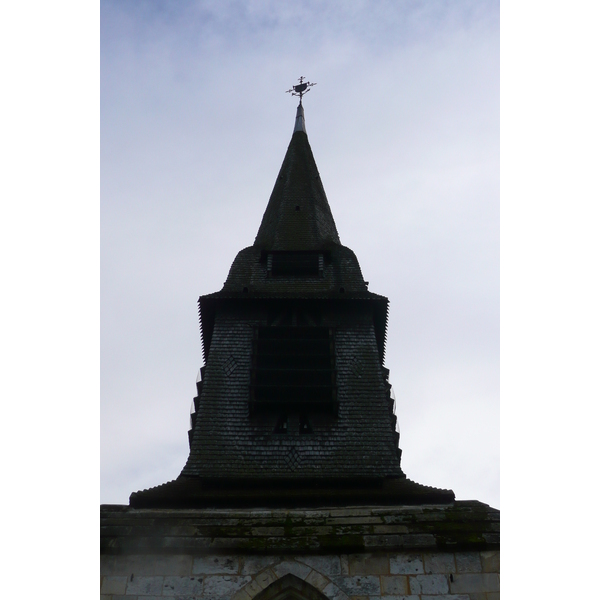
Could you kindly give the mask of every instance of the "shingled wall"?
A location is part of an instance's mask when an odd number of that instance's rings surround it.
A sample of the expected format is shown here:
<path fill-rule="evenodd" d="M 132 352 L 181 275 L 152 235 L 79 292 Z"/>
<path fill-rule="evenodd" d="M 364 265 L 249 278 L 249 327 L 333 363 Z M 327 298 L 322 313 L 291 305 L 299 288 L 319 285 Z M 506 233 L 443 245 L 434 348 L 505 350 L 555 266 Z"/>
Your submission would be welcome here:
<path fill-rule="evenodd" d="M 205 371 L 202 394 L 189 457 L 182 474 L 186 476 L 241 478 L 246 477 L 262 478 L 311 477 L 324 478 L 401 476 L 394 435 L 394 416 L 390 410 L 384 371 L 378 361 L 379 353 L 373 324 L 372 307 L 367 303 L 319 303 L 320 325 L 334 330 L 339 410 L 334 421 L 321 427 L 315 421 L 314 434 L 306 436 L 273 434 L 275 420 L 260 422 L 249 418 L 249 390 L 253 327 L 268 326 L 269 302 L 247 302 L 243 305 L 234 303 L 220 307 L 216 316 L 210 354 Z M 292 450 L 298 456 L 298 463 L 292 472 L 286 459 Z"/>

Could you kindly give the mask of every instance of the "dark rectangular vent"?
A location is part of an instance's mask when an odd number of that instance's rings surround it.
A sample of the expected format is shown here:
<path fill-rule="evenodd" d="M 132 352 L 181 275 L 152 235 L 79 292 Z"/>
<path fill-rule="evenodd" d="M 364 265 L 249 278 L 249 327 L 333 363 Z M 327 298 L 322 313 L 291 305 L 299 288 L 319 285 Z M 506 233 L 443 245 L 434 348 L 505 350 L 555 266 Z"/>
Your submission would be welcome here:
<path fill-rule="evenodd" d="M 289 276 L 312 277 L 323 277 L 323 255 L 315 252 L 277 252 L 268 254 L 267 263 L 268 276 Z"/>
<path fill-rule="evenodd" d="M 319 327 L 258 327 L 254 333 L 251 378 L 250 408 L 252 413 L 263 409 L 290 410 L 296 408 L 306 412 L 335 412 L 337 404 L 333 335 L 329 328 Z"/>

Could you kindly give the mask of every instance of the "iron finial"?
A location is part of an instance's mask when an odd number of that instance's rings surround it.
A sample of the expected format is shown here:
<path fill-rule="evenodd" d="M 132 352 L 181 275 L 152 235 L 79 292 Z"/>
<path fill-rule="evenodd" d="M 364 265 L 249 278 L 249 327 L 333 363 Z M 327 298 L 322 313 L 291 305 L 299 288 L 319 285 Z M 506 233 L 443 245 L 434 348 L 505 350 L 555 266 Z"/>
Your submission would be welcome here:
<path fill-rule="evenodd" d="M 304 81 L 305 78 L 302 75 L 299 79 L 299 84 L 294 86 L 290 89 L 285 92 L 290 93 L 294 96 L 298 96 L 300 99 L 300 104 L 302 104 L 302 98 L 304 94 L 311 90 L 309 89 L 317 83 L 312 83 L 308 81 Z"/>

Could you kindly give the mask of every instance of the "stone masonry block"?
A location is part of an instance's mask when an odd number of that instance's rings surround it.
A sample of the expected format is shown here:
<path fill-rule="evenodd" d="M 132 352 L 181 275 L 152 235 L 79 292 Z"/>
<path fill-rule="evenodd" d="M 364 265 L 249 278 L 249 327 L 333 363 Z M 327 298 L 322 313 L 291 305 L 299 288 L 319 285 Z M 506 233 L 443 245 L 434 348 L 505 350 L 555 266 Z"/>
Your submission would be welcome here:
<path fill-rule="evenodd" d="M 458 552 L 455 554 L 456 568 L 456 573 L 478 573 L 482 571 L 482 567 L 479 552 Z"/>
<path fill-rule="evenodd" d="M 262 591 L 263 588 L 260 585 L 256 580 L 252 580 L 244 587 L 237 593 L 240 594 L 243 592 L 247 595 L 248 598 L 252 598 Z"/>
<path fill-rule="evenodd" d="M 162 576 L 147 577 L 143 576 L 135 576 L 131 580 L 131 576 L 127 582 L 126 596 L 132 595 L 143 596 L 160 596 L 162 592 L 163 580 Z"/>
<path fill-rule="evenodd" d="M 102 582 L 101 589 L 101 594 L 113 595 L 124 595 L 126 590 L 128 577 L 126 576 L 114 576 L 110 577 L 104 577 Z"/>
<path fill-rule="evenodd" d="M 277 577 L 271 569 L 268 569 L 256 575 L 255 580 L 262 590 L 267 587 L 277 579 Z"/>
<path fill-rule="evenodd" d="M 276 575 L 278 579 L 289 573 L 291 573 L 299 578 L 303 580 L 307 577 L 312 569 L 307 565 L 292 560 L 288 561 L 284 561 L 272 567 L 272 570 Z"/>
<path fill-rule="evenodd" d="M 334 578 L 333 581 L 343 592 L 349 596 L 362 595 L 373 596 L 371 595 L 379 596 L 381 592 L 379 576 L 340 576 Z"/>
<path fill-rule="evenodd" d="M 297 557 L 296 560 L 309 566 L 316 571 L 329 577 L 343 574 L 342 573 L 340 556 L 329 555 L 331 556 L 305 556 Z"/>
<path fill-rule="evenodd" d="M 230 576 L 212 575 L 206 577 L 204 581 L 204 597 L 213 600 L 229 598 L 249 583 L 252 577 L 248 576 Z"/>
<path fill-rule="evenodd" d="M 373 554 L 355 554 L 348 557 L 349 573 L 351 575 L 369 575 L 390 574 L 389 560 L 388 556 L 384 554 L 377 555 Z"/>
<path fill-rule="evenodd" d="M 454 554 L 445 553 L 424 554 L 424 567 L 425 573 L 455 573 L 456 571 L 454 558 Z"/>
<path fill-rule="evenodd" d="M 202 584 L 203 578 L 199 576 L 184 577 L 168 576 L 164 578 L 162 596 L 194 596 L 202 594 Z"/>
<path fill-rule="evenodd" d="M 486 600 L 500 600 L 500 593 L 498 592 L 490 592 L 486 594 Z"/>
<path fill-rule="evenodd" d="M 487 600 L 487 595 L 484 591 L 480 593 L 471 593 L 465 596 L 470 600 Z"/>
<path fill-rule="evenodd" d="M 378 600 L 420 600 L 421 597 L 417 595 L 405 595 L 399 596 L 395 595 L 393 596 L 382 596 L 377 599 Z"/>
<path fill-rule="evenodd" d="M 395 596 L 409 594 L 408 580 L 408 576 L 383 576 L 380 578 L 381 586 L 381 595 L 390 595 Z"/>
<path fill-rule="evenodd" d="M 310 585 L 314 587 L 319 590 L 323 590 L 330 582 L 330 580 L 318 572 L 313 569 L 306 578 L 305 581 Z"/>
<path fill-rule="evenodd" d="M 496 592 L 499 591 L 499 578 L 497 574 L 491 573 L 483 573 L 479 574 L 456 574 L 454 577 L 454 581 L 450 583 L 450 588 L 452 593 Z"/>
<path fill-rule="evenodd" d="M 482 571 L 490 573 L 500 573 L 500 551 L 482 551 L 481 554 Z"/>
<path fill-rule="evenodd" d="M 449 589 L 447 576 L 442 574 L 424 574 L 422 575 L 409 576 L 409 580 L 410 592 L 413 594 L 425 594 L 435 595 L 448 594 Z"/>
<path fill-rule="evenodd" d="M 341 555 L 340 558 L 341 570 L 341 574 L 344 575 L 348 575 L 349 573 L 348 559 L 348 555 Z"/>
<path fill-rule="evenodd" d="M 246 590 L 246 588 L 243 588 L 237 592 L 232 596 L 232 600 L 251 600 L 251 596 L 249 594 Z"/>
<path fill-rule="evenodd" d="M 195 574 L 237 574 L 239 570 L 239 558 L 235 556 L 209 556 L 207 557 L 197 557 L 194 559 L 192 573 Z"/>
<path fill-rule="evenodd" d="M 268 567 L 281 561 L 283 557 L 273 556 L 260 556 L 245 556 L 243 559 L 243 564 L 240 571 L 240 574 L 245 575 L 253 575 L 263 570 Z"/>
<path fill-rule="evenodd" d="M 349 509 L 333 509 L 329 511 L 329 516 L 334 517 L 367 517 L 372 516 L 372 510 L 369 508 L 351 508 Z"/>
<path fill-rule="evenodd" d="M 321 592 L 330 600 L 348 600 L 348 596 L 339 588 L 332 582 L 327 585 Z"/>
<path fill-rule="evenodd" d="M 125 555 L 123 556 L 101 556 L 101 574 L 107 576 L 130 576 L 132 573 L 136 576 L 171 575 L 178 575 L 183 576 L 192 574 L 192 557 L 188 555 Z"/>
<path fill-rule="evenodd" d="M 284 527 L 256 527 L 251 529 L 251 534 L 254 536 L 274 536 L 276 537 L 284 535 L 285 531 Z"/>
<path fill-rule="evenodd" d="M 421 555 L 413 554 L 399 554 L 390 556 L 390 574 L 423 574 L 424 572 L 423 563 Z"/>
<path fill-rule="evenodd" d="M 408 534 L 401 536 L 402 540 L 401 540 L 404 547 L 422 548 L 435 548 L 436 544 L 436 539 L 434 535 L 426 533 L 421 534 Z"/>
<path fill-rule="evenodd" d="M 384 525 L 373 525 L 373 534 L 405 534 L 409 532 L 408 527 L 404 525 Z"/>

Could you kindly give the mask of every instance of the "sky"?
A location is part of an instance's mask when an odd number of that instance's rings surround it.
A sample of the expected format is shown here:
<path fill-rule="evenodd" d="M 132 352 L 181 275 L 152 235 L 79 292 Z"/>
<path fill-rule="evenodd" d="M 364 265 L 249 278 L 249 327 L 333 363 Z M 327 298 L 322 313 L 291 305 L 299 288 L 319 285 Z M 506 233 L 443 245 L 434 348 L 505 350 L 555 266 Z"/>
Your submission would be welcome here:
<path fill-rule="evenodd" d="M 301 75 L 316 83 L 304 100 L 307 132 L 342 243 L 355 251 L 370 290 L 390 298 L 386 361 L 395 395 L 404 473 L 418 483 L 452 489 L 459 500 L 476 499 L 500 509 L 499 316 L 500 297 L 499 118 L 499 2 L 384 1 L 304 2 L 245 1 L 119 2 L 101 1 L 100 89 L 101 189 L 100 213 L 101 291 L 101 503 L 127 504 L 130 493 L 177 478 L 188 456 L 187 430 L 197 371 L 203 362 L 197 307 L 198 296 L 220 290 L 236 253 L 253 242 L 293 130 L 297 100 L 285 93 Z"/>

